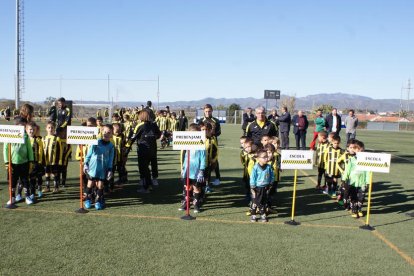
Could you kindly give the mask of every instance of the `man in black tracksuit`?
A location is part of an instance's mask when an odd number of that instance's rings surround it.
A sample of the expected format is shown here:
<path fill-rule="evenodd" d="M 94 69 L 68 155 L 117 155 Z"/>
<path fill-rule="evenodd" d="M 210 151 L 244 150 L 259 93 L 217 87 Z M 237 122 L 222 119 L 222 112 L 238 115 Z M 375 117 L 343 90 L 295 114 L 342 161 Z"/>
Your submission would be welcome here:
<path fill-rule="evenodd" d="M 248 138 L 249 137 L 253 139 L 254 144 L 261 146 L 261 139 L 263 135 L 267 135 L 272 137 L 278 135 L 275 124 L 269 120 L 266 119 L 266 113 L 265 108 L 261 106 L 262 107 L 257 107 L 255 110 L 256 116 L 256 120 L 248 125 L 246 130 L 246 134 Z"/>
<path fill-rule="evenodd" d="M 66 129 L 68 125 L 71 125 L 71 121 L 72 115 L 71 111 L 66 105 L 66 103 L 65 98 L 62 97 L 57 100 L 58 102 L 57 118 L 56 125 L 56 132 L 58 132 L 60 128 Z"/>
<path fill-rule="evenodd" d="M 218 143 L 218 138 L 221 134 L 221 128 L 219 119 L 216 118 L 212 116 L 213 109 L 211 105 L 207 103 L 204 107 L 204 117 L 199 120 L 207 124 L 207 122 L 211 124 L 212 126 L 212 130 L 213 136 L 215 136 Z M 221 176 L 220 174 L 219 163 L 217 159 L 217 164 L 215 170 L 216 178 L 214 182 L 213 183 L 214 187 L 220 185 Z"/>

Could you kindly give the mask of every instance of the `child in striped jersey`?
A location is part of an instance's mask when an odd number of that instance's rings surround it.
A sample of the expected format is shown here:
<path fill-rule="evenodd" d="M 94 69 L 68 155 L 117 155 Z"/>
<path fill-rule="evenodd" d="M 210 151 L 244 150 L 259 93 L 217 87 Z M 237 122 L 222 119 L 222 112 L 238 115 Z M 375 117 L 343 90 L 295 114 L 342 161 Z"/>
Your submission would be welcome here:
<path fill-rule="evenodd" d="M 341 176 L 338 164 L 337 163 L 337 159 L 343 154 L 343 150 L 340 148 L 340 144 L 341 138 L 337 135 L 332 136 L 332 142 L 330 146 L 328 146 L 324 152 L 325 179 L 327 183 L 327 187 L 324 191 L 324 193 L 329 195 L 335 199 L 336 197 L 337 185 L 337 181 Z"/>
<path fill-rule="evenodd" d="M 343 174 L 347 165 L 352 157 L 355 156 L 356 152 L 355 154 L 356 140 L 354 139 L 349 139 L 347 143 L 347 150 L 339 157 L 337 161 L 341 174 Z M 350 208 L 349 185 L 346 181 L 342 181 L 340 189 L 337 198 L 337 200 L 339 204 L 344 206 L 345 209 L 349 210 Z"/>
<path fill-rule="evenodd" d="M 69 160 L 71 159 L 72 153 L 72 148 L 70 144 L 67 144 L 66 135 L 66 128 L 62 128 L 56 131 L 56 133 L 60 140 L 62 150 L 60 160 L 61 158 L 61 163 L 58 169 L 59 169 L 58 173 L 60 174 L 59 180 L 60 178 L 61 182 L 60 184 L 64 189 L 66 185 L 67 175 L 67 171 Z"/>
<path fill-rule="evenodd" d="M 318 143 L 316 147 L 316 161 L 315 163 L 317 167 L 318 171 L 318 176 L 317 181 L 316 190 L 324 190 L 326 187 L 326 177 L 325 179 L 325 183 L 321 189 L 321 185 L 322 177 L 325 173 L 325 168 L 324 157 L 323 155 L 325 151 L 329 145 L 329 143 L 327 139 L 328 134 L 324 131 L 322 131 L 318 133 Z"/>
<path fill-rule="evenodd" d="M 39 129 L 38 125 L 34 122 L 29 122 L 26 126 L 26 131 L 29 137 L 32 147 L 34 158 L 34 163 L 32 172 L 30 174 L 30 193 L 33 201 L 37 185 L 38 194 L 38 198 L 41 198 L 43 196 L 42 189 L 42 177 L 44 174 L 44 169 L 43 165 L 44 161 L 44 148 L 42 138 L 36 135 L 39 133 Z"/>
<path fill-rule="evenodd" d="M 113 131 L 112 142 L 115 148 L 113 168 L 114 176 L 115 178 L 115 172 L 118 172 L 118 179 L 117 183 L 121 184 L 127 182 L 127 172 L 125 167 L 126 163 L 126 157 L 124 149 L 125 147 L 125 137 L 120 124 L 116 122 L 113 126 Z M 114 179 L 111 179 L 109 187 L 112 191 L 114 187 Z"/>
<path fill-rule="evenodd" d="M 212 126 L 210 123 L 206 122 L 199 122 L 199 127 L 200 125 L 201 130 L 206 132 L 206 158 L 205 181 L 205 189 L 202 190 L 208 193 L 213 191 L 212 190 L 211 186 L 210 188 L 211 172 L 214 171 L 217 165 L 218 155 L 218 148 L 217 141 L 215 136 L 213 136 L 212 130 Z M 202 199 L 204 195 L 204 193 L 203 192 L 202 195 Z"/>
<path fill-rule="evenodd" d="M 267 191 L 267 199 L 266 212 L 267 214 L 272 213 L 276 213 L 276 210 L 272 208 L 273 206 L 273 202 L 276 197 L 277 193 L 277 187 L 280 180 L 280 171 L 281 173 L 280 166 L 280 155 L 277 151 L 273 144 L 267 144 L 263 149 L 267 151 L 268 159 L 268 163 L 271 167 L 273 171 L 274 175 L 274 180 L 270 185 Z"/>
<path fill-rule="evenodd" d="M 44 146 L 45 166 L 46 186 L 43 190 L 43 192 L 50 192 L 50 185 L 51 177 L 53 177 L 53 184 L 54 186 L 53 193 L 59 192 L 59 181 L 60 183 L 59 174 L 59 167 L 62 163 L 60 158 L 62 155 L 62 149 L 60 139 L 55 134 L 55 122 L 49 121 L 46 126 L 46 130 L 47 134 L 43 139 Z"/>

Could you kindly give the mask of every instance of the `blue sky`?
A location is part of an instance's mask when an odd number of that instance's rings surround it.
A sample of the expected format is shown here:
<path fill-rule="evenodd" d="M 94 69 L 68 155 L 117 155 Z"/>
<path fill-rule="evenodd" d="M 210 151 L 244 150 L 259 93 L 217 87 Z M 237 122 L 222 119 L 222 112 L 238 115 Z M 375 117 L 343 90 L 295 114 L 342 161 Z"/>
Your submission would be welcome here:
<path fill-rule="evenodd" d="M 41 101 L 50 96 L 63 96 L 70 99 L 103 100 L 108 99 L 108 85 L 104 78 L 110 77 L 110 98 L 121 101 L 157 101 L 157 81 L 135 82 L 125 80 L 154 80 L 160 77 L 160 101 L 196 100 L 208 97 L 263 97 L 263 89 L 278 89 L 284 94 L 303 96 L 319 93 L 332 93 L 339 92 L 363 95 L 374 98 L 399 98 L 402 85 L 414 76 L 414 1 L 352 1 L 275 1 L 205 1 L 80 0 L 25 0 L 25 63 L 26 87 L 23 100 Z M 15 0 L 0 0 L 0 98 L 14 98 L 15 52 Z M 49 80 L 63 78 L 60 86 L 59 80 Z M 72 80 L 68 79 L 95 79 L 91 80 Z"/>

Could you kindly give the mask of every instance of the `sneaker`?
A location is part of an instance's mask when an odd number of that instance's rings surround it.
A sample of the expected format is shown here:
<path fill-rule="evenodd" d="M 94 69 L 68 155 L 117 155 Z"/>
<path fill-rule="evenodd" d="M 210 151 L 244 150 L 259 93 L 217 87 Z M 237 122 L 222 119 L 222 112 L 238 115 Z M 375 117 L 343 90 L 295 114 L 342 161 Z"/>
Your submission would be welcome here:
<path fill-rule="evenodd" d="M 200 208 L 195 206 L 194 209 L 194 213 L 200 213 L 201 212 Z"/>
<path fill-rule="evenodd" d="M 38 193 L 38 198 L 42 198 L 43 196 L 43 192 L 39 190 Z"/>
<path fill-rule="evenodd" d="M 21 195 L 19 194 L 17 194 L 16 198 L 15 196 L 15 201 L 16 203 L 22 201 L 23 199 Z"/>
<path fill-rule="evenodd" d="M 143 188 L 138 189 L 137 192 L 140 193 L 146 194 L 150 193 L 150 191 L 142 187 Z"/>
<path fill-rule="evenodd" d="M 98 210 L 102 210 L 103 208 L 101 204 L 102 203 L 98 201 L 98 202 L 95 203 L 95 209 Z"/>
<path fill-rule="evenodd" d="M 84 205 L 85 209 L 90 209 L 91 207 L 91 200 L 87 199 L 89 200 L 85 200 Z"/>
<path fill-rule="evenodd" d="M 26 197 L 25 200 L 27 205 L 30 205 L 34 203 L 32 199 L 30 197 Z"/>
<path fill-rule="evenodd" d="M 178 210 L 180 211 L 184 211 L 188 208 L 186 208 L 186 204 L 182 204 Z"/>
<path fill-rule="evenodd" d="M 329 193 L 329 191 L 327 187 L 324 187 L 322 191 L 324 195 L 325 194 L 328 195 Z"/>
<path fill-rule="evenodd" d="M 59 189 L 60 188 L 56 187 L 54 188 L 52 193 L 57 194 L 55 193 L 59 193 Z"/>
<path fill-rule="evenodd" d="M 251 216 L 251 211 L 250 210 L 246 212 L 246 216 Z"/>
<path fill-rule="evenodd" d="M 262 215 L 260 221 L 263 222 L 268 222 L 268 220 L 266 216 L 267 215 Z"/>
<path fill-rule="evenodd" d="M 42 192 L 45 193 L 52 191 L 50 189 L 50 187 L 46 187 L 44 188 L 43 188 Z"/>
<path fill-rule="evenodd" d="M 354 218 L 358 218 L 358 214 L 356 213 L 352 213 L 351 217 L 352 216 Z"/>
<path fill-rule="evenodd" d="M 249 221 L 253 222 L 257 222 L 256 215 L 252 215 L 251 218 L 251 220 Z"/>
<path fill-rule="evenodd" d="M 361 211 L 359 211 L 358 214 L 359 217 L 363 217 L 364 215 L 365 214 Z"/>
<path fill-rule="evenodd" d="M 153 186 L 159 186 L 159 184 L 156 178 L 153 178 L 152 180 Z"/>
<path fill-rule="evenodd" d="M 11 200 L 7 201 L 6 205 L 11 205 L 16 203 L 15 197 L 12 197 L 11 201 L 9 201 Z"/>
<path fill-rule="evenodd" d="M 220 184 L 220 180 L 219 179 L 215 179 L 213 183 L 212 181 L 212 185 L 215 186 L 219 186 Z"/>
<path fill-rule="evenodd" d="M 34 201 L 35 199 L 35 194 L 31 194 L 30 197 L 30 199 Z"/>
<path fill-rule="evenodd" d="M 334 192 L 330 194 L 330 196 L 332 199 L 336 199 L 337 197 L 336 193 Z"/>

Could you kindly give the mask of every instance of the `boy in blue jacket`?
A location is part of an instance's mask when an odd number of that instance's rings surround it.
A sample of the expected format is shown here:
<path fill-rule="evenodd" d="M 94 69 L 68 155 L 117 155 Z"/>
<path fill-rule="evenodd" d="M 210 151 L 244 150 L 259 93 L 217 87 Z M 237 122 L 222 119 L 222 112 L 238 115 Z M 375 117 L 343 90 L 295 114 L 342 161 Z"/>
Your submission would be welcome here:
<path fill-rule="evenodd" d="M 110 140 L 112 137 L 113 129 L 112 125 L 108 124 L 103 127 L 102 134 L 103 138 L 98 140 L 98 145 L 94 145 L 90 147 L 85 158 L 84 171 L 88 177 L 87 192 L 87 197 L 84 204 L 87 209 L 91 208 L 92 200 L 92 193 L 95 186 L 97 187 L 97 197 L 95 203 L 95 209 L 100 210 L 105 207 L 104 196 L 104 181 L 113 178 L 113 171 L 112 173 L 114 154 L 114 147 Z"/>
<path fill-rule="evenodd" d="M 254 166 L 250 176 L 250 186 L 253 199 L 253 203 L 251 207 L 251 222 L 257 222 L 256 214 L 256 210 L 258 207 L 260 214 L 261 218 L 261 222 L 267 222 L 268 220 L 265 211 L 266 206 L 267 202 L 267 190 L 274 181 L 274 173 L 272 167 L 268 163 L 268 155 L 266 150 L 259 150 L 256 158 L 257 162 Z"/>

